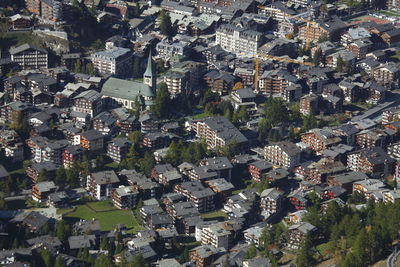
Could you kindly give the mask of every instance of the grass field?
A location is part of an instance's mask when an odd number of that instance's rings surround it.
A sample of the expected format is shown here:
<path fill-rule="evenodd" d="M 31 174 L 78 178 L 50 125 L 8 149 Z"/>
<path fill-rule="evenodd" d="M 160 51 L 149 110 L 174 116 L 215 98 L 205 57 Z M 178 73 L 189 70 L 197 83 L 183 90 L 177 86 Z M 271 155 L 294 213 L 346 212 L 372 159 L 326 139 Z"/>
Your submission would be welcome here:
<path fill-rule="evenodd" d="M 142 229 L 142 228 L 138 223 L 130 210 L 119 210 L 112 207 L 108 201 L 103 201 L 101 202 L 96 202 L 88 203 L 92 209 L 85 205 L 80 205 L 76 206 L 75 210 L 70 209 L 62 210 L 62 209 L 57 212 L 60 214 L 64 214 L 64 218 L 72 218 L 90 220 L 94 218 L 95 219 L 99 220 L 101 227 L 102 231 L 108 231 L 114 229 L 116 224 L 125 224 L 129 231 L 127 232 L 133 233 L 138 231 Z M 91 210 L 93 209 L 98 211 L 98 212 Z"/>
<path fill-rule="evenodd" d="M 191 117 L 194 119 L 200 119 L 205 118 L 210 116 L 210 114 L 205 112 L 204 113 L 200 113 L 193 116 Z"/>
<path fill-rule="evenodd" d="M 228 217 L 228 215 L 226 213 L 219 210 L 217 211 L 215 211 L 202 214 L 201 215 L 202 218 L 207 220 L 211 220 L 215 219 L 216 220 L 223 219 L 227 219 Z"/>

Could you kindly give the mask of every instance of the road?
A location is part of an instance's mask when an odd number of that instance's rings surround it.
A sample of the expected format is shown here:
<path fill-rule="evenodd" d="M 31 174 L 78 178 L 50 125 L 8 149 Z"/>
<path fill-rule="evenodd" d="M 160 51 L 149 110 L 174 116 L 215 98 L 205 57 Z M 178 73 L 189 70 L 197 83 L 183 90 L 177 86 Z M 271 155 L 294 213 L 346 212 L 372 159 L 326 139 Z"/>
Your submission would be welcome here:
<path fill-rule="evenodd" d="M 387 259 L 387 267 L 395 267 L 396 261 L 396 260 L 400 253 L 399 246 L 400 245 L 396 245 L 395 248 L 395 249 L 389 256 Z"/>

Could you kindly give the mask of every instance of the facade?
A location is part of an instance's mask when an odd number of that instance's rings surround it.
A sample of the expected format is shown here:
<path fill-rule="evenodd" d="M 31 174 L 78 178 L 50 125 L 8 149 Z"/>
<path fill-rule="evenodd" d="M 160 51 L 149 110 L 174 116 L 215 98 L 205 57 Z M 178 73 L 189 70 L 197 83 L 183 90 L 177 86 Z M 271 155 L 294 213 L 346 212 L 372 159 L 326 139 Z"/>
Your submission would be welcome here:
<path fill-rule="evenodd" d="M 259 46 L 262 44 L 262 33 L 254 30 L 248 29 L 241 24 L 224 24 L 219 27 L 216 32 L 216 44 L 220 45 L 224 50 L 237 54 L 239 56 L 254 56 L 257 54 Z"/>
<path fill-rule="evenodd" d="M 224 146 L 234 142 L 239 145 L 243 145 L 245 146 L 248 140 L 235 126 L 224 117 L 211 117 L 201 121 L 197 122 L 194 129 L 196 134 L 199 138 L 205 139 L 206 143 L 209 148 L 215 148 Z"/>
<path fill-rule="evenodd" d="M 31 13 L 35 14 L 39 16 L 41 15 L 41 0 L 25 0 L 25 4 L 28 11 Z"/>
<path fill-rule="evenodd" d="M 265 159 L 274 164 L 288 169 L 292 169 L 300 163 L 301 157 L 301 150 L 293 143 L 286 141 L 282 141 L 284 142 L 280 142 L 273 144 L 267 145 L 264 149 L 264 153 Z"/>
<path fill-rule="evenodd" d="M 42 19 L 46 21 L 57 22 L 62 20 L 63 10 L 63 2 L 60 0 L 41 0 L 41 15 Z"/>
<path fill-rule="evenodd" d="M 124 159 L 125 159 L 128 152 L 132 144 L 127 138 L 117 138 L 110 142 L 107 146 L 107 154 L 112 160 L 116 162 L 120 162 Z"/>
<path fill-rule="evenodd" d="M 373 147 L 375 148 L 365 149 L 349 153 L 347 157 L 347 167 L 352 170 L 361 172 L 373 175 L 383 175 L 392 174 L 394 166 L 395 160 L 389 157 L 389 156 L 383 149 L 378 147 Z"/>
<path fill-rule="evenodd" d="M 98 200 L 103 200 L 107 199 L 112 196 L 113 189 L 116 188 L 120 181 L 118 177 L 115 173 L 114 171 L 105 171 L 101 172 L 93 173 L 89 175 L 88 174 L 87 181 L 86 190 L 88 191 L 90 195 Z"/>
<path fill-rule="evenodd" d="M 11 60 L 19 65 L 23 69 L 35 69 L 48 68 L 48 53 L 45 49 L 38 48 L 29 44 L 23 44 L 23 45 L 10 49 Z"/>
<path fill-rule="evenodd" d="M 32 190 L 32 199 L 38 202 L 43 202 L 47 201 L 48 196 L 55 191 L 57 187 L 55 186 L 54 182 L 50 181 L 51 182 L 41 182 L 33 185 Z"/>
<path fill-rule="evenodd" d="M 232 226 L 228 224 L 230 223 L 224 222 L 219 222 L 221 223 L 217 223 L 209 225 L 203 228 L 201 234 L 201 241 L 202 245 L 211 245 L 217 248 L 224 247 L 222 248 L 229 249 L 232 245 Z"/>
<path fill-rule="evenodd" d="M 116 47 L 116 48 L 95 53 L 90 57 L 95 69 L 102 74 L 109 74 L 114 75 L 117 77 L 123 77 L 130 74 L 132 67 L 132 54 L 129 49 Z"/>
<path fill-rule="evenodd" d="M 112 192 L 112 201 L 113 205 L 119 209 L 131 209 L 135 207 L 137 203 L 138 199 L 139 192 L 131 187 L 132 186 L 118 186 L 120 187 L 114 189 Z"/>
<path fill-rule="evenodd" d="M 86 113 L 93 117 L 100 113 L 103 109 L 103 102 L 101 98 L 101 96 L 97 91 L 93 90 L 87 90 L 89 91 L 84 91 L 73 98 L 73 103 L 72 110 L 76 112 Z"/>

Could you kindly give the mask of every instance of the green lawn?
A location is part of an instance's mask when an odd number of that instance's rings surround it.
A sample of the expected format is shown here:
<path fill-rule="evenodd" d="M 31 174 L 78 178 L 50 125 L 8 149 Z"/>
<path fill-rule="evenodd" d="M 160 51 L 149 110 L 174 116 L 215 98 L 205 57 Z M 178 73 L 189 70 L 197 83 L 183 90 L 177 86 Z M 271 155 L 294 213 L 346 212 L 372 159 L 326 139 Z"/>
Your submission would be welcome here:
<path fill-rule="evenodd" d="M 398 12 L 391 10 L 382 10 L 378 12 L 382 14 L 383 14 L 383 15 L 395 17 L 400 17 L 400 14 Z"/>
<path fill-rule="evenodd" d="M 114 170 L 118 170 L 119 166 L 120 165 L 116 162 L 111 162 L 104 165 L 108 168 L 110 168 Z"/>
<path fill-rule="evenodd" d="M 228 216 L 225 212 L 219 210 L 215 211 L 206 213 L 199 215 L 204 219 L 208 220 L 217 219 L 215 220 L 222 219 L 227 219 L 228 217 Z"/>
<path fill-rule="evenodd" d="M 200 113 L 193 116 L 191 117 L 194 119 L 200 119 L 205 118 L 210 116 L 210 114 L 205 112 L 204 113 Z"/>
<path fill-rule="evenodd" d="M 85 204 L 94 210 L 99 212 L 104 211 L 115 210 L 115 208 L 110 201 L 106 200 L 108 201 L 100 201 L 92 202 L 88 202 Z"/>
<path fill-rule="evenodd" d="M 108 231 L 114 229 L 116 224 L 125 224 L 131 233 L 136 232 L 142 229 L 142 228 L 138 223 L 130 210 L 121 210 L 115 209 L 111 211 L 103 212 L 95 212 L 89 208 L 85 205 L 78 205 L 75 211 L 63 216 L 66 218 L 76 218 L 88 220 L 95 219 L 99 220 L 101 227 L 102 231 Z M 106 204 L 98 204 L 97 208 L 104 208 Z"/>

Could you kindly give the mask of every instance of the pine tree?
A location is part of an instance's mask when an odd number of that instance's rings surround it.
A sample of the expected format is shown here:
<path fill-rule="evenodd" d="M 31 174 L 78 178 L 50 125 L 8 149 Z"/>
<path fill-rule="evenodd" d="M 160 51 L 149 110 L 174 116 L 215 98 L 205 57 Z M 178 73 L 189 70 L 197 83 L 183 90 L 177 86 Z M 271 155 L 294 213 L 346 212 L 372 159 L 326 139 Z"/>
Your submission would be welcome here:
<path fill-rule="evenodd" d="M 65 267 L 65 264 L 63 258 L 61 256 L 57 256 L 54 267 Z"/>
<path fill-rule="evenodd" d="M 170 114 L 170 105 L 171 101 L 170 96 L 167 85 L 165 83 L 161 83 L 158 87 L 156 97 L 154 103 L 154 104 L 151 108 L 152 110 L 158 117 L 163 118 L 167 118 Z"/>
<path fill-rule="evenodd" d="M 173 31 L 171 19 L 168 13 L 164 10 L 163 9 L 160 13 L 159 19 L 160 21 L 160 25 L 159 27 L 162 34 L 168 36 L 169 38 L 172 34 L 172 30 Z"/>
<path fill-rule="evenodd" d="M 299 267 L 308 267 L 313 265 L 314 261 L 314 259 L 311 252 L 312 246 L 312 242 L 310 234 L 308 232 L 305 237 L 302 243 L 301 244 L 298 257 L 296 259 L 296 265 Z"/>

